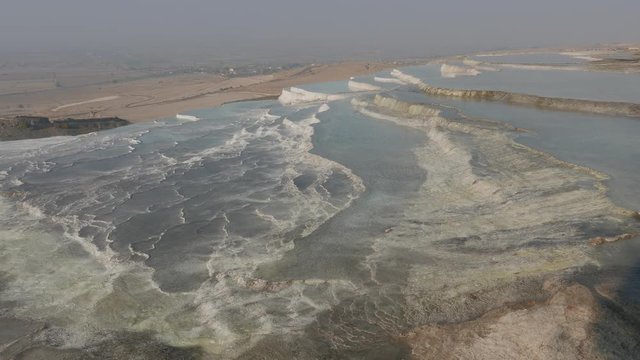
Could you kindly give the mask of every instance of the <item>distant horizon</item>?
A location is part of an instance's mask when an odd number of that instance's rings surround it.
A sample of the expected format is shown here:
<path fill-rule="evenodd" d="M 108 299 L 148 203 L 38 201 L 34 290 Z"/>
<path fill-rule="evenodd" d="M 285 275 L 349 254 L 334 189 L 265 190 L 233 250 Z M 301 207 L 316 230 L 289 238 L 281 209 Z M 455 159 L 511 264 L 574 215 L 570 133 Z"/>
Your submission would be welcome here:
<path fill-rule="evenodd" d="M 155 62 L 167 62 L 177 64 L 181 63 L 194 65 L 218 62 L 223 63 L 258 64 L 292 64 L 296 63 L 307 64 L 315 62 L 371 61 L 415 60 L 490 52 L 518 51 L 556 49 L 567 49 L 572 48 L 583 49 L 625 46 L 640 46 L 640 42 L 604 42 L 600 43 L 572 44 L 562 44 L 550 46 L 511 46 L 483 48 L 475 48 L 457 51 L 429 52 L 422 54 L 384 54 L 371 52 L 335 54 L 310 54 L 282 55 L 274 54 L 270 56 L 252 55 L 244 55 L 240 53 L 218 53 L 204 49 L 192 52 L 186 51 L 179 52 L 144 50 L 132 48 L 106 49 L 79 47 L 63 47 L 32 49 L 0 49 L 0 55 L 8 58 L 15 57 L 20 60 L 25 55 L 32 55 L 41 54 L 64 57 L 71 55 L 80 55 L 104 57 L 115 56 L 130 57 L 134 59 L 150 59 Z"/>
<path fill-rule="evenodd" d="M 636 18 L 640 11 L 640 3 L 627 0 L 615 0 L 604 3 L 596 0 L 569 0 L 559 3 L 549 0 L 543 0 L 532 3 L 516 3 L 505 0 L 489 0 L 481 3 L 468 0 L 452 2 L 405 0 L 395 2 L 354 0 L 346 4 L 335 0 L 312 3 L 287 0 L 260 2 L 255 0 L 210 2 L 201 0 L 172 1 L 160 0 L 149 3 L 141 0 L 109 2 L 105 3 L 76 0 L 8 0 L 0 16 L 0 54 L 63 50 L 128 52 L 173 58 L 184 56 L 247 59 L 264 59 L 291 60 L 308 59 L 325 60 L 357 57 L 402 58 L 423 57 L 505 49 L 596 45 L 614 43 L 633 43 L 639 41 L 640 25 Z"/>

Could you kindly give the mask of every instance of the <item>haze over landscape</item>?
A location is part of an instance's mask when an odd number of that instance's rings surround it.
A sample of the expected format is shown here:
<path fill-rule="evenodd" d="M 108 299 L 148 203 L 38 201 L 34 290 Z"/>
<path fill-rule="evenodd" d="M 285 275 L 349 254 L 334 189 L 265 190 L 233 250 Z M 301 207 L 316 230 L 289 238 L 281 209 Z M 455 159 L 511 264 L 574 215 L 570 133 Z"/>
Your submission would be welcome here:
<path fill-rule="evenodd" d="M 0 8 L 0 360 L 256 360 L 260 359 L 461 360 L 596 360 L 637 359 L 640 352 L 640 191 L 640 2 L 628 0 L 347 1 L 5 0 Z"/>
<path fill-rule="evenodd" d="M 592 45 L 597 43 L 635 41 L 640 30 L 637 15 L 640 11 L 640 3 L 632 0 L 599 1 L 595 0 L 531 1 L 486 0 L 426 1 L 414 0 L 388 1 L 340 0 L 313 1 L 278 0 L 270 1 L 244 0 L 236 1 L 172 0 L 94 1 L 72 0 L 5 0 L 0 15 L 0 53 L 19 50 L 26 51 L 73 49 L 149 52 L 158 56 L 179 56 L 183 51 L 195 55 L 257 59 L 314 58 L 321 59 L 360 56 L 409 57 L 443 55 L 484 50 L 527 47 Z"/>

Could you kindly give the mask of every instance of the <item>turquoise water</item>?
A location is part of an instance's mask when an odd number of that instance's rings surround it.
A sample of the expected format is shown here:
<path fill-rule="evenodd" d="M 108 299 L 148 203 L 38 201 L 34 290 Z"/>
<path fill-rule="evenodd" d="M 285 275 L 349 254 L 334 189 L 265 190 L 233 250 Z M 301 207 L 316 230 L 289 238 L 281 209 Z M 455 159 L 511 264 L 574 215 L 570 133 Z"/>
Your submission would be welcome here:
<path fill-rule="evenodd" d="M 308 91 L 315 92 L 330 94 L 338 94 L 343 93 L 350 92 L 347 81 L 336 81 L 334 82 L 330 82 L 310 84 L 306 84 L 298 86 L 297 87 Z"/>
<path fill-rule="evenodd" d="M 629 60 L 637 60 L 639 55 L 628 51 L 617 51 L 610 54 L 607 54 L 603 56 L 599 55 L 594 55 L 597 57 L 601 57 L 605 59 Z"/>
<path fill-rule="evenodd" d="M 349 100 L 332 103 L 330 111 L 320 114 L 321 122 L 314 126 L 315 130 L 312 152 L 348 167 L 363 180 L 367 190 L 343 215 L 324 224 L 322 228 L 307 238 L 297 240 L 295 249 L 282 260 L 263 268 L 262 273 L 280 281 L 303 278 L 342 278 L 363 283 L 370 275 L 359 265 L 370 250 L 373 239 L 401 220 L 397 214 L 411 199 L 425 179 L 425 171 L 419 167 L 412 150 L 424 142 L 424 137 L 419 131 L 399 126 L 387 121 L 371 119 L 352 110 Z"/>
<path fill-rule="evenodd" d="M 473 56 L 472 58 L 479 61 L 495 63 L 516 64 L 537 64 L 552 65 L 573 64 L 577 64 L 585 62 L 585 60 L 577 59 L 571 56 L 557 53 L 532 53 L 528 54 L 517 54 L 503 55 L 481 56 Z"/>
<path fill-rule="evenodd" d="M 0 144 L 0 186 L 3 191 L 26 195 L 19 202 L 0 202 L 0 256 L 0 292 L 13 303 L 0 302 L 0 325 L 8 323 L 10 336 L 20 336 L 23 322 L 13 318 L 24 305 L 30 314 L 41 317 L 70 339 L 87 336 L 92 342 L 105 340 L 99 335 L 78 333 L 75 325 L 111 334 L 116 347 L 129 332 L 154 334 L 162 341 L 185 346 L 202 339 L 229 354 L 266 333 L 298 332 L 314 324 L 324 311 L 357 300 L 367 307 L 383 300 L 360 295 L 369 288 L 370 273 L 361 265 L 372 251 L 373 239 L 401 220 L 403 207 L 412 200 L 426 177 L 412 151 L 425 140 L 421 132 L 356 113 L 348 100 L 332 103 L 330 110 L 318 114 L 319 106 L 287 107 L 271 101 L 237 103 L 191 113 L 202 119 L 191 123 L 170 119 L 81 136 Z M 400 358 L 407 352 L 380 327 L 372 325 L 369 331 L 378 333 L 378 344 L 359 351 L 365 358 Z M 279 291 L 259 291 L 248 286 L 254 278 L 289 284 Z M 393 285 L 406 282 L 406 267 L 380 273 Z M 63 244 L 70 249 L 48 261 L 42 254 Z M 42 279 L 43 285 L 19 287 L 4 274 L 29 284 L 32 279 Z M 67 313 L 64 296 L 70 296 L 74 306 L 88 311 Z M 16 267 L 22 252 L 30 254 L 32 266 Z M 44 354 L 48 360 L 62 357 L 54 348 Z M 33 210 L 35 217 L 18 209 L 23 206 Z M 312 89 L 328 92 L 327 83 Z M 129 312 L 136 315 L 137 327 L 128 316 Z M 96 288 L 78 284 L 101 284 Z M 99 305 L 94 313 L 94 296 Z"/>
<path fill-rule="evenodd" d="M 482 310 L 462 289 L 486 286 L 467 280 L 503 261 L 507 273 L 519 248 L 542 253 L 547 245 L 558 249 L 603 231 L 618 231 L 618 218 L 591 224 L 589 218 L 536 221 L 541 214 L 524 214 L 529 209 L 545 209 L 539 197 L 549 189 L 521 189 L 526 196 L 507 195 L 505 203 L 491 204 L 492 186 L 470 192 L 474 185 L 505 185 L 490 177 L 514 171 L 487 155 L 494 149 L 473 149 L 485 139 L 455 130 L 414 128 L 397 123 L 362 114 L 348 99 L 324 104 L 312 103 L 284 106 L 274 101 L 243 102 L 191 112 L 202 120 L 191 122 L 168 119 L 79 136 L 0 143 L 0 240 L 0 324 L 3 328 L 0 347 L 20 337 L 31 346 L 47 345 L 41 359 L 63 359 L 68 351 L 90 351 L 96 343 L 107 352 L 143 338 L 145 343 L 177 358 L 196 357 L 201 346 L 215 358 L 235 358 L 248 350 L 248 357 L 296 357 L 298 353 L 314 358 L 406 359 L 412 351 L 398 339 L 425 323 L 454 321 L 479 316 Z M 487 102 L 477 102 L 426 96 L 405 86 L 375 83 L 372 75 L 355 79 L 377 85 L 402 100 L 441 107 L 443 116 L 471 125 L 481 118 L 528 130 L 511 133 L 517 141 L 565 160 L 608 173 L 611 198 L 621 206 L 640 209 L 640 166 L 640 120 L 551 111 Z M 439 87 L 503 87 L 512 91 L 607 97 L 618 100 L 637 85 L 635 76 L 605 73 L 511 70 L 458 79 L 442 79 L 437 64 L 402 70 Z M 348 93 L 347 81 L 298 86 L 311 92 Z M 530 201 L 511 225 L 492 217 L 495 211 L 510 211 L 517 201 Z M 569 189 L 558 187 L 554 191 L 591 190 L 592 181 L 587 175 Z M 38 324 L 35 338 L 23 334 L 31 320 Z M 539 159 L 533 161 L 556 174 L 570 176 Z M 531 153 L 508 153 L 521 161 Z M 485 126 L 483 130 L 504 131 L 504 126 Z M 142 347 L 140 358 L 154 358 Z M 505 174 L 512 180 L 521 174 Z M 525 222 L 529 215 L 536 223 Z"/>
<path fill-rule="evenodd" d="M 455 78 L 442 78 L 438 63 L 424 66 L 405 68 L 403 72 L 417 77 L 429 84 L 437 87 L 461 89 L 496 90 L 537 95 L 542 96 L 591 100 L 614 101 L 640 103 L 640 75 L 611 72 L 599 72 L 577 71 L 504 69 L 496 72 L 484 72 L 477 76 L 463 76 Z"/>
<path fill-rule="evenodd" d="M 517 136 L 517 141 L 551 154 L 565 161 L 581 165 L 601 171 L 610 176 L 609 184 L 611 197 L 618 205 L 634 209 L 640 209 L 640 191 L 636 188 L 640 180 L 640 120 L 626 117 L 612 117 L 579 113 L 548 111 L 493 102 L 480 102 L 441 97 L 431 97 L 411 92 L 399 92 L 395 95 L 403 100 L 411 102 L 422 102 L 432 104 L 440 104 L 457 108 L 467 115 L 477 118 L 500 121 L 528 131 Z"/>

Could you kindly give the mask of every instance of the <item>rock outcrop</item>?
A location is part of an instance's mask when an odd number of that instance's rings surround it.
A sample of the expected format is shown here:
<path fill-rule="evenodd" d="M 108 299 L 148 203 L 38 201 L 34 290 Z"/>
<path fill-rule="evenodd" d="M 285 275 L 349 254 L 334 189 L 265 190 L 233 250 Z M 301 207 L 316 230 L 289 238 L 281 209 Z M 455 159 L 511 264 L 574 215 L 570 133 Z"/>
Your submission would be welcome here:
<path fill-rule="evenodd" d="M 543 109 L 562 111 L 582 112 L 613 116 L 620 116 L 640 118 L 640 104 L 634 103 L 590 100 L 563 98 L 557 98 L 495 90 L 454 89 L 435 87 L 423 82 L 419 79 L 396 70 L 393 70 L 392 75 L 408 84 L 414 85 L 428 95 L 454 97 L 466 99 L 485 101 L 498 101 L 516 105 L 531 106 Z"/>
<path fill-rule="evenodd" d="M 70 118 L 59 120 L 51 120 L 47 117 L 29 116 L 18 116 L 13 119 L 0 120 L 0 140 L 17 140 L 33 138 L 40 138 L 53 136 L 72 135 L 78 135 L 128 125 L 129 121 L 115 117 L 100 118 L 74 119 Z"/>
<path fill-rule="evenodd" d="M 617 116 L 636 117 L 640 118 L 640 104 L 617 102 L 598 101 L 575 99 L 543 97 L 535 95 L 505 92 L 506 91 L 482 90 L 474 90 L 452 89 L 439 88 L 426 85 L 421 87 L 422 91 L 429 95 L 456 97 L 468 99 L 491 101 L 499 101 L 512 104 L 520 105 L 533 106 L 545 109 L 563 111 L 586 112 L 604 115 Z"/>
<path fill-rule="evenodd" d="M 574 99 L 556 98 L 544 97 L 533 95 L 504 92 L 502 91 L 476 90 L 462 90 L 440 89 L 430 87 L 424 90 L 427 94 L 436 95 L 454 96 L 464 98 L 473 98 L 481 100 L 498 101 L 520 105 L 528 105 L 551 110 L 568 111 L 586 112 L 605 115 L 635 117 L 640 117 L 640 105 L 630 103 L 597 101 Z"/>
<path fill-rule="evenodd" d="M 31 116 L 18 116 L 8 122 L 17 128 L 30 129 L 36 130 L 51 127 L 52 124 L 49 119 L 45 117 Z"/>
<path fill-rule="evenodd" d="M 415 104 L 396 99 L 388 96 L 377 94 L 372 102 L 377 106 L 388 109 L 398 112 L 407 116 L 422 116 L 426 117 L 437 116 L 440 114 L 440 110 L 423 104 Z"/>
<path fill-rule="evenodd" d="M 617 326 L 612 327 L 603 322 L 603 312 L 608 312 L 598 302 L 592 291 L 583 285 L 575 284 L 554 292 L 547 301 L 515 304 L 496 309 L 475 320 L 458 324 L 432 325 L 419 328 L 407 334 L 406 339 L 411 346 L 413 358 L 418 359 L 593 359 L 602 359 L 614 352 L 624 358 L 633 358 L 635 343 L 633 336 Z M 598 342 L 602 334 L 615 338 L 619 344 L 610 344 L 613 349 L 609 349 Z"/>

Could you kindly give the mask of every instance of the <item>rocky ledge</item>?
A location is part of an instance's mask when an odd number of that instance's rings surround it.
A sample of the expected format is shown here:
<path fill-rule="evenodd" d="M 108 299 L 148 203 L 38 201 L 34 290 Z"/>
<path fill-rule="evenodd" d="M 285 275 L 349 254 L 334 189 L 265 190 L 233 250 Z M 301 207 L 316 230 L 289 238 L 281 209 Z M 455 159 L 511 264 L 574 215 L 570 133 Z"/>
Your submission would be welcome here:
<path fill-rule="evenodd" d="M 76 119 L 70 118 L 58 120 L 51 120 L 47 117 L 31 116 L 18 116 L 12 119 L 0 119 L 0 140 L 16 140 L 68 135 L 77 135 L 129 125 L 129 121 L 115 117 L 96 118 Z"/>
<path fill-rule="evenodd" d="M 601 101 L 561 98 L 555 98 L 533 95 L 490 90 L 475 90 L 439 88 L 427 85 L 424 85 L 420 87 L 427 95 L 456 97 L 460 98 L 490 101 L 499 101 L 519 105 L 532 106 L 544 109 L 563 111 L 585 112 L 603 115 L 633 117 L 640 118 L 640 104 L 620 102 Z"/>

